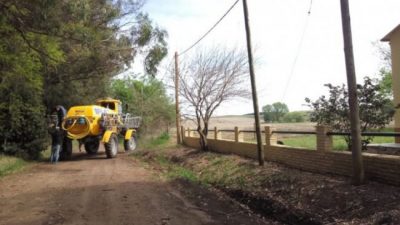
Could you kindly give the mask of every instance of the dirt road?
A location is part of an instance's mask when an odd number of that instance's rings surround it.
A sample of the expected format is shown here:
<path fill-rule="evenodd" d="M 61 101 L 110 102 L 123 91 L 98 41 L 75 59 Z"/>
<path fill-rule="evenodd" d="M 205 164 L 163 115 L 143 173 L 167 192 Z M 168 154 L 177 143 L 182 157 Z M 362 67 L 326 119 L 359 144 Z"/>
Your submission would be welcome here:
<path fill-rule="evenodd" d="M 46 163 L 41 163 L 23 172 L 0 179 L 0 225 L 33 224 L 47 225 L 56 224 L 96 224 L 128 225 L 211 224 L 277 224 L 272 222 L 265 221 L 249 213 L 231 200 L 200 187 L 182 182 L 170 183 L 161 178 L 153 171 L 147 169 L 139 162 L 126 155 L 120 155 L 114 159 L 106 159 L 102 151 L 98 156 L 90 157 L 82 153 L 74 153 L 73 160 L 53 165 Z"/>

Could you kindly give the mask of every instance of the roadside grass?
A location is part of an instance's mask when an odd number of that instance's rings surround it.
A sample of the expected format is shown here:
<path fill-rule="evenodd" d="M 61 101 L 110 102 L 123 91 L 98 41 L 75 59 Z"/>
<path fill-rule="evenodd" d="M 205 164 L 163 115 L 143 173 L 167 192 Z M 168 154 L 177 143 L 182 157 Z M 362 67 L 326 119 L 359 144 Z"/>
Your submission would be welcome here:
<path fill-rule="evenodd" d="M 46 161 L 50 160 L 51 150 L 51 146 L 49 146 L 45 151 L 41 152 L 40 159 L 38 160 L 42 161 Z"/>
<path fill-rule="evenodd" d="M 163 155 L 157 155 L 155 158 L 155 162 L 163 168 L 165 172 L 166 177 L 173 180 L 178 178 L 187 180 L 193 182 L 198 182 L 198 179 L 194 172 L 182 166 L 175 164 Z"/>
<path fill-rule="evenodd" d="M 178 178 L 187 180 L 193 182 L 197 182 L 198 180 L 195 174 L 190 170 L 182 166 L 177 165 L 173 163 L 164 155 L 165 149 L 172 147 L 176 147 L 175 143 L 170 137 L 169 133 L 163 133 L 157 137 L 152 137 L 148 138 L 144 137 L 139 140 L 139 146 L 138 150 L 131 155 L 136 158 L 141 160 L 141 161 L 149 164 L 148 157 L 151 157 L 151 161 L 157 165 L 164 173 L 165 177 L 172 180 Z"/>
<path fill-rule="evenodd" d="M 147 138 L 149 137 L 143 137 L 138 140 L 139 144 L 139 149 L 148 149 L 148 150 L 152 149 L 161 148 L 166 146 L 170 144 L 170 135 L 167 133 L 165 132 L 163 133 L 157 137 L 153 137 Z"/>
<path fill-rule="evenodd" d="M 248 160 L 242 158 L 234 155 L 224 155 L 208 152 L 192 152 L 188 157 L 183 155 L 179 157 L 179 153 L 185 154 L 183 148 L 175 144 L 175 140 L 171 140 L 168 135 L 163 134 L 158 137 L 149 139 L 143 139 L 139 151 L 133 153 L 132 156 L 161 172 L 165 178 L 170 180 L 181 179 L 207 186 L 226 187 L 238 189 L 250 186 L 256 186 L 264 182 L 264 178 L 255 176 L 260 170 L 255 163 L 248 163 Z"/>
<path fill-rule="evenodd" d="M 20 158 L 10 156 L 0 155 L 0 177 L 4 177 L 5 176 L 16 172 L 21 170 L 27 166 L 30 163 Z"/>

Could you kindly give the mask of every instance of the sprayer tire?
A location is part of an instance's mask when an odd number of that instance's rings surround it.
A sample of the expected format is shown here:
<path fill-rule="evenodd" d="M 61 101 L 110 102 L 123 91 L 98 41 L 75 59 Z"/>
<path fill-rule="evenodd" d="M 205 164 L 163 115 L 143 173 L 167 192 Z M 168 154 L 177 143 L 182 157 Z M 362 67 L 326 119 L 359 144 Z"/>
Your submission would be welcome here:
<path fill-rule="evenodd" d="M 60 160 L 67 160 L 71 159 L 72 153 L 72 140 L 66 137 L 65 137 L 63 141 L 62 150 L 61 148 L 60 156 Z"/>
<path fill-rule="evenodd" d="M 114 134 L 112 134 L 108 143 L 105 143 L 105 150 L 107 158 L 115 158 L 117 156 L 118 150 L 118 139 L 116 135 Z"/>
<path fill-rule="evenodd" d="M 98 140 L 93 139 L 84 143 L 86 153 L 90 155 L 94 155 L 97 154 L 97 153 L 99 149 L 100 141 Z"/>
<path fill-rule="evenodd" d="M 130 139 L 128 140 L 124 140 L 124 147 L 125 151 L 134 151 L 136 149 L 137 145 L 136 137 L 132 135 Z"/>

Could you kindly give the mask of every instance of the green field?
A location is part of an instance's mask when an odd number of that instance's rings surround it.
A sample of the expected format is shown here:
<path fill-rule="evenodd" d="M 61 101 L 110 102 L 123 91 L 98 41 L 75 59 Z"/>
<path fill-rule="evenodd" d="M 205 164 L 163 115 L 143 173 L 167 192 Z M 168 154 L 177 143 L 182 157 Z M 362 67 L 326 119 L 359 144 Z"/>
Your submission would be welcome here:
<path fill-rule="evenodd" d="M 284 142 L 284 144 L 288 146 L 299 147 L 310 149 L 316 149 L 316 136 L 314 135 L 302 135 L 304 136 L 289 137 L 278 139 Z M 347 150 L 347 145 L 343 137 L 335 136 L 333 138 L 333 149 L 338 151 Z M 394 137 L 375 137 L 371 143 L 394 143 Z"/>

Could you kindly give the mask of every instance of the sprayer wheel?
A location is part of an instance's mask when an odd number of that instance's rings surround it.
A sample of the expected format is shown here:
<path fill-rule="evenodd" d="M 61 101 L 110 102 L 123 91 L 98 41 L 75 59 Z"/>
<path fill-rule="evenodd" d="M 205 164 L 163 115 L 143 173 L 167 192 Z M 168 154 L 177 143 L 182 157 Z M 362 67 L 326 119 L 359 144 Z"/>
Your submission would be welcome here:
<path fill-rule="evenodd" d="M 100 142 L 97 138 L 97 140 L 95 139 L 91 139 L 93 140 L 87 141 L 84 143 L 86 153 L 90 155 L 92 155 L 97 154 L 97 153 L 99 149 Z"/>
<path fill-rule="evenodd" d="M 113 158 L 117 156 L 118 150 L 118 139 L 116 135 L 114 134 L 112 134 L 108 143 L 105 143 L 105 151 L 108 159 L 109 158 Z"/>
<path fill-rule="evenodd" d="M 132 135 L 130 139 L 128 140 L 124 140 L 124 147 L 125 151 L 132 151 L 136 149 L 137 145 L 136 137 Z"/>

